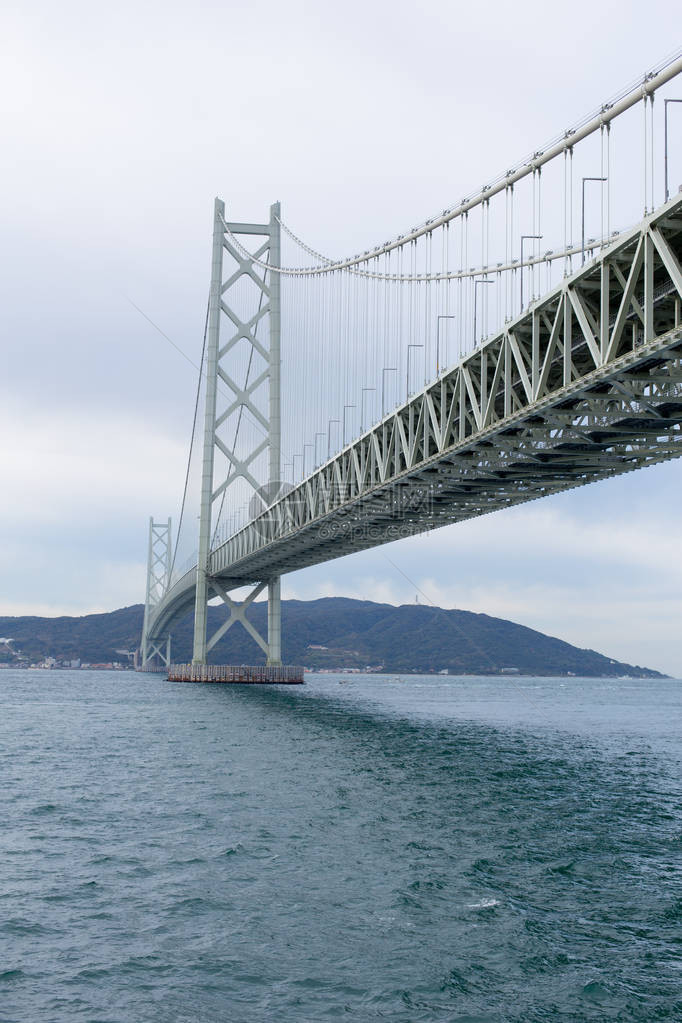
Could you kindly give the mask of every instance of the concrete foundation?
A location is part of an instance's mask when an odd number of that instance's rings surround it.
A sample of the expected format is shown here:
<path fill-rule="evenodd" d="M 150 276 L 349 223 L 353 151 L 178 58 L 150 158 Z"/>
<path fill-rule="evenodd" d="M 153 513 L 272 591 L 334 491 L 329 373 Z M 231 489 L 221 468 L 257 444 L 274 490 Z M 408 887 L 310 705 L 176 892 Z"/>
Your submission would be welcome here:
<path fill-rule="evenodd" d="M 244 684 L 303 684 L 304 667 L 296 666 L 268 665 L 263 666 L 181 664 L 169 666 L 168 679 L 172 681 Z"/>

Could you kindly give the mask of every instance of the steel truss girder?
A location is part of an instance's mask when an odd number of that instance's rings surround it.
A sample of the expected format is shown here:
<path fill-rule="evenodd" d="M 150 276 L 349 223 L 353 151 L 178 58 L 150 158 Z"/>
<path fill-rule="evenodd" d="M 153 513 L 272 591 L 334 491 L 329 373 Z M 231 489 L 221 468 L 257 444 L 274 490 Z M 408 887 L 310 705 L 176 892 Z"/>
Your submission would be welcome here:
<path fill-rule="evenodd" d="M 595 258 L 450 370 L 339 453 L 211 554 L 210 575 L 237 585 L 311 565 L 444 524 L 462 520 L 655 463 L 682 454 L 682 328 L 679 317 L 682 292 L 682 199 L 677 198 L 607 247 Z M 412 510 L 403 490 L 414 498 Z"/>

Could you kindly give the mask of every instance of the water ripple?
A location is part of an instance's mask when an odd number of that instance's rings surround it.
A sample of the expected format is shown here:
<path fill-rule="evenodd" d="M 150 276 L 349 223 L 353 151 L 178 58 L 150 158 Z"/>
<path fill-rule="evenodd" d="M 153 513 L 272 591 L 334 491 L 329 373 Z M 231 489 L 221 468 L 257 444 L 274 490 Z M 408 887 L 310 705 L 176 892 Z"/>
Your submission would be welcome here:
<path fill-rule="evenodd" d="M 681 767 L 676 724 L 682 717 L 682 685 L 671 682 L 562 681 L 481 679 L 401 679 L 317 677 L 300 689 L 172 686 L 161 679 L 102 673 L 41 672 L 40 686 L 22 672 L 2 671 L 4 719 L 2 813 L 4 821 L 0 991 L 1 1023 L 223 1023 L 310 1023 L 333 1018 L 401 1023 L 599 1023 L 682 1019 L 682 857 Z"/>

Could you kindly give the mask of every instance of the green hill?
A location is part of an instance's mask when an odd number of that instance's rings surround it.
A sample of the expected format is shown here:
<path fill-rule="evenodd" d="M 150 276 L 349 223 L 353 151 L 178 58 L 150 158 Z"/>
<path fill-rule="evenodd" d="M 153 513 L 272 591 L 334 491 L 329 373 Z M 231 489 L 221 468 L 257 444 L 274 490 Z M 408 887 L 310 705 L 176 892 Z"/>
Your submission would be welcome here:
<path fill-rule="evenodd" d="M 283 661 L 315 668 L 382 666 L 387 672 L 432 672 L 447 669 L 450 673 L 489 674 L 516 667 L 522 674 L 663 677 L 659 672 L 613 660 L 591 650 L 585 650 L 526 627 L 488 615 L 416 605 L 395 606 L 341 598 L 326 598 L 307 602 L 291 600 L 282 602 Z M 13 640 L 12 648 L 32 662 L 50 655 L 59 661 L 79 658 L 92 664 L 126 659 L 117 651 L 134 649 L 139 644 L 143 613 L 141 604 L 106 613 L 73 618 L 0 617 L 0 635 Z M 263 663 L 262 651 L 238 624 L 213 648 L 212 663 Z M 192 621 L 191 615 L 174 629 L 172 652 L 174 662 L 191 660 Z M 249 618 L 263 635 L 266 629 L 266 603 L 256 603 L 249 609 Z M 210 607 L 209 627 L 212 631 L 224 618 L 224 609 Z"/>

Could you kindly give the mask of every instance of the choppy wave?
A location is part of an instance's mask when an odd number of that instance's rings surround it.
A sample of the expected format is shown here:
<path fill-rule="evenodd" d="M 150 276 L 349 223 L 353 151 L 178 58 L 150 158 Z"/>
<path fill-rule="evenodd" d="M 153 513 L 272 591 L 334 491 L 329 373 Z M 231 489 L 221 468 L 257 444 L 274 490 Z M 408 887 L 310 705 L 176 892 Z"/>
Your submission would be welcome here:
<path fill-rule="evenodd" d="M 682 818 L 678 739 L 682 686 L 672 682 L 630 682 L 622 694 L 612 682 L 524 680 L 399 679 L 316 677 L 300 689 L 174 686 L 155 677 L 41 672 L 41 690 L 23 674 L 5 671 L 0 679 L 5 710 L 2 766 L 3 868 L 0 879 L 1 1023 L 132 1023 L 313 1022 L 337 1017 L 410 1023 L 681 1020 Z"/>

